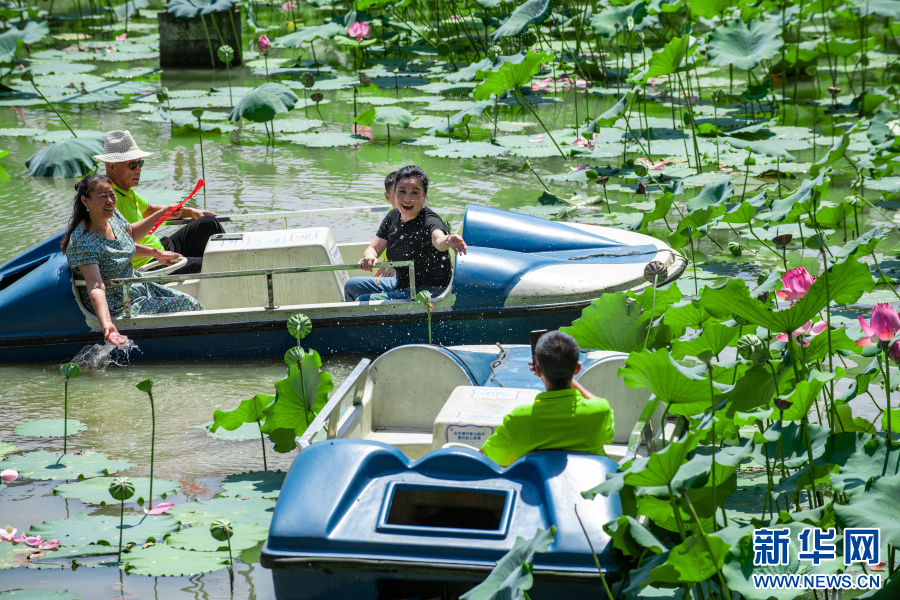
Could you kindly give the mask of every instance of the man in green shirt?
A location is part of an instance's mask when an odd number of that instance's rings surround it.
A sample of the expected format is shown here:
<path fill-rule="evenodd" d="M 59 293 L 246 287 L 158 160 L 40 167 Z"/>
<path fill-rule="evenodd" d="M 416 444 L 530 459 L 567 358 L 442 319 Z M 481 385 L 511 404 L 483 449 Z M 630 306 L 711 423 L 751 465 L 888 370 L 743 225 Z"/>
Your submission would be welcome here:
<path fill-rule="evenodd" d="M 140 150 L 129 131 L 110 131 L 105 135 L 104 154 L 92 157 L 96 160 L 105 162 L 107 177 L 112 181 L 117 200 L 116 207 L 128 222 L 135 223 L 165 207 L 151 204 L 133 189 L 139 184 L 144 158 L 153 154 Z M 185 207 L 178 213 L 174 213 L 170 218 L 191 218 L 193 222 L 182 227 L 172 235 L 160 238 L 151 234 L 139 240 L 137 244 L 162 251 L 174 252 L 188 258 L 188 263 L 173 274 L 196 273 L 201 271 L 203 253 L 210 235 L 225 233 L 214 212 Z M 135 268 L 141 267 L 153 258 L 143 251 L 131 261 Z"/>
<path fill-rule="evenodd" d="M 547 391 L 537 395 L 533 404 L 515 407 L 505 418 L 502 424 L 484 443 L 480 451 L 502 466 L 508 466 L 523 455 L 536 450 L 562 450 L 586 452 L 605 455 L 604 444 L 612 443 L 614 434 L 614 419 L 612 410 L 607 400 L 595 397 L 572 378 L 581 370 L 579 346 L 573 337 L 555 330 L 542 336 L 535 349 L 534 372 L 543 382 Z"/>

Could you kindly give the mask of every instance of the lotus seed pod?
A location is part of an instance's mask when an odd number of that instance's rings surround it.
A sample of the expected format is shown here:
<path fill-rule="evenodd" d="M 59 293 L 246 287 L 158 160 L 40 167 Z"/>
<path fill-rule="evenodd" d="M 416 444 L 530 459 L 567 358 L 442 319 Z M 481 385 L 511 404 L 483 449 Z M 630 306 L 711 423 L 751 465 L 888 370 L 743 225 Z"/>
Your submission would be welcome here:
<path fill-rule="evenodd" d="M 494 60 L 501 54 L 502 50 L 501 46 L 495 44 L 491 46 L 487 49 L 487 57 Z"/>
<path fill-rule="evenodd" d="M 764 304 L 768 302 L 769 296 L 769 292 L 765 291 L 767 292 L 762 292 L 756 295 L 756 299 L 763 303 Z"/>
<path fill-rule="evenodd" d="M 605 176 L 598 177 L 597 180 L 597 185 L 601 185 L 605 186 L 609 180 L 610 176 L 608 175 L 603 175 Z"/>
<path fill-rule="evenodd" d="M 792 234 L 782 234 L 773 238 L 773 243 L 780 247 L 786 247 L 792 240 Z"/>
<path fill-rule="evenodd" d="M 222 542 L 224 542 L 230 539 L 234 535 L 233 526 L 230 520 L 225 518 L 219 518 L 212 522 L 210 526 L 210 533 L 215 540 Z"/>
<path fill-rule="evenodd" d="M 635 162 L 633 168 L 634 173 L 639 177 L 644 177 L 648 175 L 649 171 L 645 163 L 641 162 Z"/>
<path fill-rule="evenodd" d="M 522 44 L 524 48 L 529 48 L 533 46 L 537 43 L 537 39 L 536 35 L 532 32 L 528 31 L 523 34 L 520 39 Z"/>
<path fill-rule="evenodd" d="M 778 398 L 774 400 L 775 407 L 782 412 L 789 409 L 793 404 L 793 402 L 788 401 Z"/>
<path fill-rule="evenodd" d="M 229 64 L 233 61 L 234 57 L 234 52 L 233 48 L 229 45 L 223 45 L 218 48 L 217 53 L 219 59 L 224 63 Z"/>
<path fill-rule="evenodd" d="M 302 84 L 305 88 L 310 88 L 314 86 L 316 82 L 315 77 L 312 73 L 306 72 L 301 75 L 300 80 Z"/>
<path fill-rule="evenodd" d="M 134 483 L 127 477 L 121 477 L 113 479 L 115 480 L 109 485 L 109 494 L 116 500 L 122 502 L 132 497 L 135 492 Z"/>
<path fill-rule="evenodd" d="M 169 90 L 165 87 L 160 87 L 156 93 L 157 99 L 159 103 L 165 103 L 169 98 Z"/>
<path fill-rule="evenodd" d="M 827 90 L 833 97 L 835 97 L 841 92 L 841 88 L 837 87 L 828 87 Z"/>
<path fill-rule="evenodd" d="M 737 346 L 737 351 L 740 357 L 755 364 L 761 364 L 768 359 L 768 349 L 756 334 L 745 334 L 739 338 Z"/>
<path fill-rule="evenodd" d="M 324 98 L 323 94 L 319 92 L 318 92 L 311 94 L 310 98 L 315 102 L 317 103 L 321 102 Z"/>
<path fill-rule="evenodd" d="M 452 50 L 449 44 L 445 43 L 442 43 L 437 46 L 436 50 L 438 55 L 442 57 L 447 57 L 451 55 Z"/>
<path fill-rule="evenodd" d="M 72 363 L 68 363 L 60 366 L 59 371 L 66 379 L 70 379 L 78 377 L 81 374 L 81 370 L 78 364 Z"/>
<path fill-rule="evenodd" d="M 22 81 L 33 82 L 34 76 L 32 69 L 28 69 L 22 73 L 21 77 Z"/>
<path fill-rule="evenodd" d="M 657 284 L 665 280 L 668 274 L 668 270 L 665 264 L 659 261 L 651 261 L 645 266 L 643 274 L 646 281 L 652 283 L 657 282 Z"/>
<path fill-rule="evenodd" d="M 732 241 L 728 243 L 728 248 L 731 254 L 736 257 L 741 256 L 743 251 L 743 248 L 738 242 Z"/>

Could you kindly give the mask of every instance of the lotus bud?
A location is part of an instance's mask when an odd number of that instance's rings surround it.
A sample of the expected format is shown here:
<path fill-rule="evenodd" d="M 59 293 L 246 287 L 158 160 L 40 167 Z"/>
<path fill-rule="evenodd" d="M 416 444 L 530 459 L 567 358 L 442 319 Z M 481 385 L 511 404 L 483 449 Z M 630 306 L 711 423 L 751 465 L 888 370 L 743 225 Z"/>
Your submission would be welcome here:
<path fill-rule="evenodd" d="M 757 365 L 761 364 L 769 359 L 769 354 L 768 349 L 758 336 L 751 334 L 747 334 L 740 337 L 737 344 L 737 351 L 740 357 Z"/>
<path fill-rule="evenodd" d="M 659 261 L 650 261 L 645 267 L 643 273 L 645 280 L 651 284 L 655 282 L 658 284 L 666 280 L 668 274 L 668 270 L 665 264 Z"/>
<path fill-rule="evenodd" d="M 159 103 L 164 103 L 168 101 L 169 97 L 169 90 L 165 87 L 161 87 L 156 91 L 156 96 Z"/>
<path fill-rule="evenodd" d="M 210 526 L 210 533 L 215 540 L 222 542 L 224 542 L 230 539 L 233 535 L 233 526 L 230 520 L 225 518 L 219 518 L 212 522 Z"/>
<path fill-rule="evenodd" d="M 614 22 L 614 26 L 617 30 L 621 28 L 621 24 L 619 20 L 617 20 Z"/>
<path fill-rule="evenodd" d="M 864 66 L 868 66 L 870 63 L 870 61 L 866 53 L 862 53 L 859 60 L 860 64 Z"/>
<path fill-rule="evenodd" d="M 792 402 L 778 398 L 774 400 L 775 407 L 779 409 L 782 413 L 790 408 L 794 403 Z"/>
<path fill-rule="evenodd" d="M 792 234 L 781 234 L 775 237 L 771 240 L 778 246 L 783 248 L 787 246 L 792 240 Z"/>
<path fill-rule="evenodd" d="M 732 241 L 728 243 L 728 248 L 730 252 L 733 256 L 737 257 L 742 255 L 743 248 L 738 242 Z"/>
<path fill-rule="evenodd" d="M 33 82 L 34 78 L 34 74 L 32 70 L 28 69 L 22 73 L 21 77 L 22 81 Z"/>
<path fill-rule="evenodd" d="M 501 46 L 495 44 L 491 46 L 487 49 L 487 57 L 494 60 L 501 54 L 502 50 Z"/>
<path fill-rule="evenodd" d="M 111 483 L 108 489 L 111 496 L 116 500 L 123 502 L 133 496 L 135 492 L 134 483 L 127 477 L 120 477 L 114 479 L 113 483 Z"/>
<path fill-rule="evenodd" d="M 306 72 L 301 75 L 300 80 L 301 84 L 306 88 L 310 88 L 314 86 L 316 82 L 315 76 L 311 72 Z"/>
<path fill-rule="evenodd" d="M 837 87 L 828 87 L 827 90 L 833 97 L 835 97 L 841 92 L 841 88 Z"/>
<path fill-rule="evenodd" d="M 311 94 L 310 98 L 316 103 L 318 104 L 320 102 L 324 99 L 324 95 L 320 92 L 316 92 L 316 93 Z"/>
<path fill-rule="evenodd" d="M 520 39 L 523 47 L 528 48 L 534 46 L 537 42 L 537 38 L 535 34 L 529 31 L 523 34 Z"/>
<path fill-rule="evenodd" d="M 266 34 L 260 35 L 257 45 L 259 52 L 264 54 L 269 52 L 272 47 L 272 43 Z"/>
<path fill-rule="evenodd" d="M 639 183 L 635 192 L 637 194 L 646 194 L 646 186 L 644 182 L 639 182 Z"/>
<path fill-rule="evenodd" d="M 223 45 L 218 48 L 217 53 L 219 59 L 224 63 L 229 64 L 233 61 L 234 57 L 234 52 L 233 48 L 229 45 Z"/>

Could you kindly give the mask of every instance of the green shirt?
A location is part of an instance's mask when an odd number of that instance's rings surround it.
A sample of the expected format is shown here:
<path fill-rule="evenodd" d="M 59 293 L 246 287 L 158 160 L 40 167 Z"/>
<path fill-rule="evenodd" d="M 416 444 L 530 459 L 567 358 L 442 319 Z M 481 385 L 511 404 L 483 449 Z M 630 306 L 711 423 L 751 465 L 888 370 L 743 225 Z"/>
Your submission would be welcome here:
<path fill-rule="evenodd" d="M 144 219 L 143 213 L 147 210 L 149 203 L 132 188 L 126 192 L 116 185 L 113 184 L 117 199 L 117 205 L 116 207 L 129 223 L 135 223 Z M 135 243 L 152 247 L 160 250 L 164 250 L 159 238 L 153 234 L 150 234 Z M 135 257 L 132 262 L 135 269 L 151 261 L 152 257 Z"/>
<path fill-rule="evenodd" d="M 614 440 L 614 419 L 612 410 L 607 400 L 600 398 L 584 399 L 576 389 L 567 389 L 538 394 L 533 404 L 518 406 L 505 417 L 503 423 L 484 443 L 482 449 L 484 454 L 502 466 L 507 466 L 531 451 L 552 449 L 585 452 L 605 455 L 604 446 Z"/>

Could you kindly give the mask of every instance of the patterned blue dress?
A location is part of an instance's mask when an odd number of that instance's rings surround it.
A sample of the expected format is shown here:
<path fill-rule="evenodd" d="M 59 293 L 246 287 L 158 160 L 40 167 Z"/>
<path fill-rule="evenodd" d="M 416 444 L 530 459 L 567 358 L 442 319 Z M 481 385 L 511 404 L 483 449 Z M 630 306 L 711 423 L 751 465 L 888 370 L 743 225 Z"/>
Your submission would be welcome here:
<path fill-rule="evenodd" d="M 85 279 L 78 269 L 80 265 L 98 264 L 102 280 L 139 277 L 131 263 L 135 253 L 135 243 L 128 232 L 129 224 L 117 209 L 109 222 L 116 238 L 110 239 L 85 229 L 81 224 L 73 232 L 66 254 L 69 265 L 78 281 Z M 130 295 L 133 315 L 168 313 L 204 310 L 198 301 L 185 293 L 154 283 L 132 284 Z M 110 315 L 115 316 L 124 313 L 124 292 L 122 286 L 106 286 L 106 294 Z M 77 287 L 82 303 L 90 312 L 94 313 L 86 287 Z"/>

